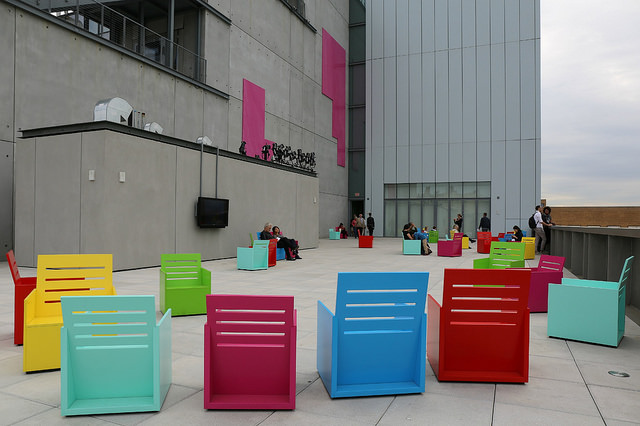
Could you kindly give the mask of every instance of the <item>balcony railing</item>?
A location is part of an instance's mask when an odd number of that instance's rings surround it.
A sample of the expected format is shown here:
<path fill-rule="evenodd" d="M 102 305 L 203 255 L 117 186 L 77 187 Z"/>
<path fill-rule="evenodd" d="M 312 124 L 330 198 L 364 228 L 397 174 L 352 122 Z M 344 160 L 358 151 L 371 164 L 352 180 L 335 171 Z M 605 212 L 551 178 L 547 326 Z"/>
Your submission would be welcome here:
<path fill-rule="evenodd" d="M 57 18 L 104 39 L 127 50 L 135 53 L 174 70 L 179 73 L 201 82 L 206 82 L 206 60 L 198 55 L 134 21 L 114 10 L 94 0 L 22 0 L 22 2 L 37 8 Z"/>

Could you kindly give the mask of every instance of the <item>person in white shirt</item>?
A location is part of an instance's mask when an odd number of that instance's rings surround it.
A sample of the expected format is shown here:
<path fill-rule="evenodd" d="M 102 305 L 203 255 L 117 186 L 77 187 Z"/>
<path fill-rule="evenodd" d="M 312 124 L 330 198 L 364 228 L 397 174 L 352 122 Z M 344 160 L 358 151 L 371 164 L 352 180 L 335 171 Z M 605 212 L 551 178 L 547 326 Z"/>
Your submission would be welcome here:
<path fill-rule="evenodd" d="M 535 246 L 539 253 L 543 252 L 545 248 L 546 242 L 546 236 L 544 230 L 544 226 L 542 218 L 541 209 L 540 205 L 536 205 L 536 212 L 534 215 L 534 219 L 536 224 L 535 233 Z"/>

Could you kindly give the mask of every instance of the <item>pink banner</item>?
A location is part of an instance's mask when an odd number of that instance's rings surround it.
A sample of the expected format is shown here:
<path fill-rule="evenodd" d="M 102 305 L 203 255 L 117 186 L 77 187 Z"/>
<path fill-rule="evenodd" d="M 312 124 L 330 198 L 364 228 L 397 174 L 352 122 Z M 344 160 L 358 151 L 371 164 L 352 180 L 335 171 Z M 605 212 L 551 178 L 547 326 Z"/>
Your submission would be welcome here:
<path fill-rule="evenodd" d="M 242 140 L 246 142 L 247 155 L 253 157 L 262 153 L 262 148 L 265 143 L 265 90 L 259 86 L 254 84 L 243 78 L 243 96 L 242 119 Z"/>
<path fill-rule="evenodd" d="M 337 141 L 337 164 L 345 168 L 346 142 L 346 50 L 323 28 L 322 67 L 322 93 L 326 96 L 332 99 L 332 135 Z"/>

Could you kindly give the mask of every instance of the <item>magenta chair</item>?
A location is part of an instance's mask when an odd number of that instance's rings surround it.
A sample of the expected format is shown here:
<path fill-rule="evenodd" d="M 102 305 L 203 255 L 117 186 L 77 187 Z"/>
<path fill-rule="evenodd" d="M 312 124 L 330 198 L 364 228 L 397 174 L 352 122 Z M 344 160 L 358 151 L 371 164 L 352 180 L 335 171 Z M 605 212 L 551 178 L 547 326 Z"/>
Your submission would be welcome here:
<path fill-rule="evenodd" d="M 443 240 L 438 241 L 438 247 L 437 256 L 444 256 L 455 257 L 462 256 L 462 243 L 463 233 L 459 232 L 454 234 L 453 239 L 449 241 Z"/>
<path fill-rule="evenodd" d="M 565 261 L 564 257 L 545 255 L 541 255 L 537 268 L 524 268 L 531 270 L 531 279 L 528 305 L 530 312 L 547 312 L 548 306 L 548 292 L 549 284 L 561 284 L 563 276 L 563 269 Z"/>
<path fill-rule="evenodd" d="M 204 327 L 205 338 L 204 357 L 204 409 L 252 409 L 262 410 L 295 409 L 296 369 L 296 314 L 293 296 L 215 295 L 206 295 L 207 315 L 207 322 Z"/>

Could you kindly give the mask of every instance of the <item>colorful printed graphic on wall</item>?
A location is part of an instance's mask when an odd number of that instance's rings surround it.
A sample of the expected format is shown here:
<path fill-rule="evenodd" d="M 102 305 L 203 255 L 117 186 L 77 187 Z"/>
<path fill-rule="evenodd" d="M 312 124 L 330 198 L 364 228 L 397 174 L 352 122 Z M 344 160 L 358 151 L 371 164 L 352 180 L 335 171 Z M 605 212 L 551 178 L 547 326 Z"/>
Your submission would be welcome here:
<path fill-rule="evenodd" d="M 337 165 L 345 167 L 346 122 L 346 50 L 323 28 L 322 38 L 323 39 L 322 56 L 322 93 L 332 100 L 332 136 L 337 139 Z"/>
<path fill-rule="evenodd" d="M 242 139 L 245 143 L 246 155 L 253 157 L 262 154 L 262 149 L 265 144 L 271 144 L 271 141 L 265 140 L 265 89 L 243 78 L 243 95 L 242 118 Z"/>

